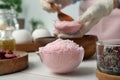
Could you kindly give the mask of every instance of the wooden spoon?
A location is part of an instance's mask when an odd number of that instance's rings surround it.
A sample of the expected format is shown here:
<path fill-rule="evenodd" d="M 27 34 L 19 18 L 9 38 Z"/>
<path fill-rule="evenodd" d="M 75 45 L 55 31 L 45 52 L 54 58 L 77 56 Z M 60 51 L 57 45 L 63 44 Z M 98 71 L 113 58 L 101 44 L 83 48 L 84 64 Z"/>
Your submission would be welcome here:
<path fill-rule="evenodd" d="M 51 3 L 51 7 L 56 11 L 57 11 L 59 20 L 62 21 L 73 21 L 74 19 L 68 15 L 60 11 L 60 9 L 53 3 Z"/>

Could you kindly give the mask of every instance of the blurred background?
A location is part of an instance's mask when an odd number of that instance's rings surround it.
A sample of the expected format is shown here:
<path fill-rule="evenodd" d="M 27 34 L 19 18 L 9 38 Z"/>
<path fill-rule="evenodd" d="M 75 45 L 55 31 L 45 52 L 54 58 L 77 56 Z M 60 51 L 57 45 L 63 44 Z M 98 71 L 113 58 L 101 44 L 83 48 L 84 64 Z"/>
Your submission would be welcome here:
<path fill-rule="evenodd" d="M 19 0 L 3 0 L 4 1 L 5 1 L 5 4 L 9 2 L 10 1 L 14 1 L 19 5 L 21 5 L 21 11 L 18 12 L 18 14 L 17 18 L 22 19 L 24 19 L 24 27 L 23 25 L 19 26 L 30 31 L 32 31 L 33 28 L 31 27 L 33 26 L 37 26 L 35 25 L 39 24 L 39 26 L 47 28 L 51 33 L 51 35 L 54 29 L 54 25 L 53 24 L 57 19 L 58 21 L 56 13 L 49 13 L 43 10 L 40 4 L 40 0 L 22 0 L 21 3 L 22 4 L 18 4 L 21 2 Z M 78 3 L 71 5 L 62 10 L 64 12 L 68 14 L 74 18 L 75 19 L 77 18 L 79 13 L 78 14 L 79 8 L 78 9 L 79 5 L 79 1 Z M 0 4 L 3 3 L 2 0 L 1 1 L 0 0 Z M 2 8 L 1 5 L 0 8 Z M 34 27 L 35 28 L 37 27 Z"/>

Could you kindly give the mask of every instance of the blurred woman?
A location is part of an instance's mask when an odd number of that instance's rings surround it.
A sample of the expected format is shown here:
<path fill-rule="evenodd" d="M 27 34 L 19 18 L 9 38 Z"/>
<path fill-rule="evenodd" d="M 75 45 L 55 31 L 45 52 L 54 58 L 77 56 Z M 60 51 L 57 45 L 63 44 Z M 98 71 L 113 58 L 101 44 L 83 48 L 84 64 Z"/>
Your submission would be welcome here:
<path fill-rule="evenodd" d="M 77 20 L 71 21 L 59 21 L 56 23 L 55 22 L 56 27 L 55 26 L 56 31 L 55 33 L 59 36 L 62 37 L 80 37 L 84 35 L 84 34 L 97 35 L 99 39 L 99 40 L 116 39 L 120 39 L 120 10 L 118 9 L 120 4 L 120 0 L 81 0 L 80 3 L 80 15 Z M 49 12 L 56 12 L 51 8 L 50 3 L 55 3 L 55 5 L 59 7 L 61 9 L 62 9 L 67 6 L 78 1 L 79 0 L 41 0 L 42 5 L 44 10 L 45 10 Z M 80 30 L 73 31 L 75 32 L 71 34 L 71 31 L 69 31 L 70 30 L 73 28 L 74 29 L 76 24 L 83 24 L 79 26 L 81 28 L 77 28 Z M 65 23 L 67 24 L 65 25 L 59 25 L 59 26 L 57 25 L 56 24 L 61 24 Z M 68 28 L 68 31 L 68 33 L 65 33 L 67 32 L 63 30 L 65 29 Z M 70 26 L 72 25 L 69 24 L 75 24 L 75 25 Z M 70 28 L 71 26 L 71 29 L 69 29 Z"/>

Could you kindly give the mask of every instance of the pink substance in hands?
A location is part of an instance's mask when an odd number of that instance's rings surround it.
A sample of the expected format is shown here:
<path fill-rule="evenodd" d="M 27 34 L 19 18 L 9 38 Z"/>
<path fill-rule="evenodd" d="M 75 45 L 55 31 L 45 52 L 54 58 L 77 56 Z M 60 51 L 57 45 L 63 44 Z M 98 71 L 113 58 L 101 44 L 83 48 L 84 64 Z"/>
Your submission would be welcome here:
<path fill-rule="evenodd" d="M 83 26 L 82 24 L 81 24 L 77 21 L 57 21 L 55 24 L 56 31 L 62 33 L 66 33 L 71 34 L 75 33 L 80 30 Z"/>
<path fill-rule="evenodd" d="M 84 53 L 84 49 L 72 41 L 71 40 L 67 40 L 57 39 L 57 40 L 48 44 L 44 47 L 40 47 L 39 50 L 40 56 L 44 64 L 48 66 L 48 68 L 50 68 L 53 72 L 58 73 L 65 73 L 69 72 L 73 70 L 80 64 L 83 59 Z"/>

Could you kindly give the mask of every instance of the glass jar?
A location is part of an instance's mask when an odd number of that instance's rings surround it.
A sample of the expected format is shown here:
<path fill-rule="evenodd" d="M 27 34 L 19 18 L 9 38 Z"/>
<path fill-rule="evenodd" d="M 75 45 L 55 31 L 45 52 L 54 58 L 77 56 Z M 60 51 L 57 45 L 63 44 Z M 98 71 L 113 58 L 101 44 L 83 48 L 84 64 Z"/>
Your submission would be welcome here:
<path fill-rule="evenodd" d="M 19 25 L 18 22 L 16 18 L 16 13 L 15 15 L 14 11 L 6 9 L 0 9 L 0 30 L 4 29 L 9 28 L 19 29 Z"/>
<path fill-rule="evenodd" d="M 4 50 L 15 50 L 15 40 L 12 36 L 12 34 L 13 30 L 0 30 L 0 48 Z"/>
<path fill-rule="evenodd" d="M 97 43 L 97 48 L 96 46 L 97 51 L 96 49 L 97 53 L 97 66 L 98 70 L 102 71 L 101 72 L 113 75 L 120 75 L 120 39 L 115 39 L 113 40 L 99 41 Z"/>
<path fill-rule="evenodd" d="M 15 50 L 15 41 L 13 37 L 12 36 L 13 29 L 14 30 L 19 28 L 18 22 L 17 24 L 17 20 L 14 13 L 13 14 L 11 10 L 3 9 L 1 10 L 0 11 L 0 48 L 6 50 Z"/>

